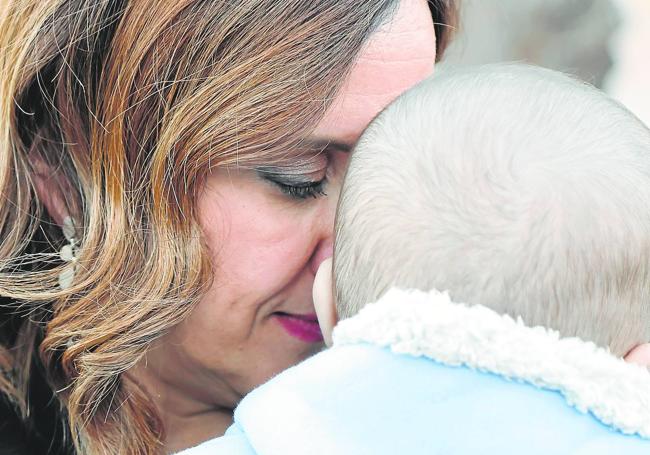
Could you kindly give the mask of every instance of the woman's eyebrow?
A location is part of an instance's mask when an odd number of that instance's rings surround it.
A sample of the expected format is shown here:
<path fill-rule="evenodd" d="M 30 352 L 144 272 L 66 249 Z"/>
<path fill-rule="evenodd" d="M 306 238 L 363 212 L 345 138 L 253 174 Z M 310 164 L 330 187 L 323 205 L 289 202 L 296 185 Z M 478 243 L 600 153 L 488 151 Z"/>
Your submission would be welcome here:
<path fill-rule="evenodd" d="M 353 147 L 354 146 L 348 143 L 326 138 L 309 138 L 304 142 L 309 146 L 315 149 L 323 151 L 338 151 L 346 153 L 350 153 Z"/>

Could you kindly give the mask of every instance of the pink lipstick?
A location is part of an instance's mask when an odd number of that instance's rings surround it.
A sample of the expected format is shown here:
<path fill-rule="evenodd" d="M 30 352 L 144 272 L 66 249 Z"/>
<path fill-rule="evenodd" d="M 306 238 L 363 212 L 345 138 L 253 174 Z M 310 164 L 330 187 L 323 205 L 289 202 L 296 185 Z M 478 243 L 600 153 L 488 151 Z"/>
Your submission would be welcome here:
<path fill-rule="evenodd" d="M 323 342 L 323 337 L 315 314 L 302 315 L 278 312 L 274 315 L 276 319 L 289 335 L 302 341 L 309 343 Z"/>

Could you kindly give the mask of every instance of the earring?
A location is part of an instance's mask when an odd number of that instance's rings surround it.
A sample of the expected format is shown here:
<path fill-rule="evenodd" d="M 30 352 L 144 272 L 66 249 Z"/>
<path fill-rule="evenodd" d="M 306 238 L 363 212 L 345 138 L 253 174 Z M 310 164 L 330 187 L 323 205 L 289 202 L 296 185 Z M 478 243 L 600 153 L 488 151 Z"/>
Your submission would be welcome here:
<path fill-rule="evenodd" d="M 75 236 L 76 233 L 74 223 L 70 216 L 66 216 L 63 221 L 62 231 L 69 243 L 62 247 L 59 253 L 61 259 L 68 263 L 58 276 L 59 286 L 62 290 L 69 288 L 72 283 L 76 269 L 77 263 L 77 240 Z"/>

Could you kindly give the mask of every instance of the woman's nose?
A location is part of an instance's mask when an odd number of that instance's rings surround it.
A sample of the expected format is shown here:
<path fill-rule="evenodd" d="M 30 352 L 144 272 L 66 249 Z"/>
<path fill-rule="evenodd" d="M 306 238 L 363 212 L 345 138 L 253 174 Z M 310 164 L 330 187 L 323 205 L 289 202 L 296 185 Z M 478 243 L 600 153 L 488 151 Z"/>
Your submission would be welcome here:
<path fill-rule="evenodd" d="M 333 253 L 333 235 L 330 234 L 329 236 L 321 240 L 317 246 L 310 260 L 310 268 L 315 276 L 321 263 L 328 258 L 332 257 Z"/>
<path fill-rule="evenodd" d="M 320 265 L 324 260 L 333 256 L 334 232 L 334 224 L 339 192 L 337 187 L 331 189 L 335 191 L 328 192 L 328 196 L 323 201 L 324 203 L 317 219 L 315 232 L 316 240 L 314 251 L 310 260 L 310 267 L 314 275 L 315 275 Z"/>
<path fill-rule="evenodd" d="M 316 228 L 316 246 L 311 258 L 310 268 L 315 275 L 320 265 L 324 260 L 333 256 L 334 231 L 334 227 L 337 207 L 342 187 L 342 177 L 332 179 L 327 188 L 327 196 L 321 200 L 322 202 L 315 224 Z M 348 158 L 348 154 L 341 154 L 338 159 L 340 168 L 337 174 L 341 176 L 344 173 Z"/>

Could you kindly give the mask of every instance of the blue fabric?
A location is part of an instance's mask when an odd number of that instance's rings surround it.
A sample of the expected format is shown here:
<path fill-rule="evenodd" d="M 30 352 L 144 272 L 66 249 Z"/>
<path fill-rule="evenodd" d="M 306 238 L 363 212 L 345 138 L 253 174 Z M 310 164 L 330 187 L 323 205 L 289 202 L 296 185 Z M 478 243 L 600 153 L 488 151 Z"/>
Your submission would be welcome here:
<path fill-rule="evenodd" d="M 448 367 L 428 359 L 395 354 L 386 349 L 368 345 L 338 347 L 325 351 L 286 371 L 252 392 L 241 402 L 235 412 L 235 423 L 226 436 L 240 438 L 249 444 L 245 450 L 213 453 L 276 455 L 304 454 L 323 455 L 443 454 L 447 455 L 476 454 L 579 455 L 650 454 L 650 441 L 634 436 L 626 436 L 603 424 L 590 415 L 582 414 L 569 406 L 560 394 L 462 367 Z"/>
<path fill-rule="evenodd" d="M 257 455 L 250 445 L 245 435 L 236 425 L 232 425 L 226 432 L 224 436 L 207 441 L 197 446 L 178 453 L 177 455 L 212 455 L 216 454 L 223 455 Z"/>

